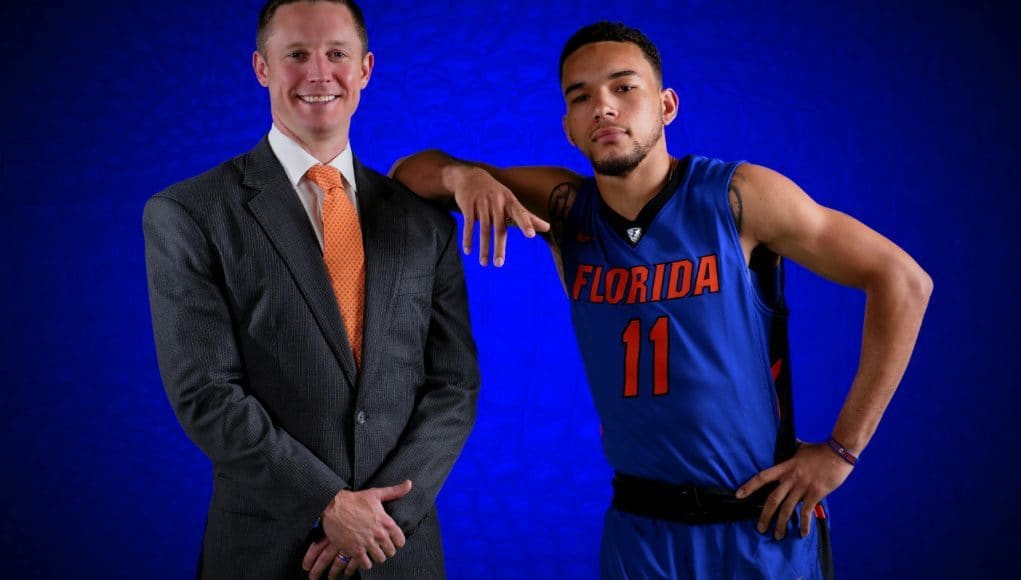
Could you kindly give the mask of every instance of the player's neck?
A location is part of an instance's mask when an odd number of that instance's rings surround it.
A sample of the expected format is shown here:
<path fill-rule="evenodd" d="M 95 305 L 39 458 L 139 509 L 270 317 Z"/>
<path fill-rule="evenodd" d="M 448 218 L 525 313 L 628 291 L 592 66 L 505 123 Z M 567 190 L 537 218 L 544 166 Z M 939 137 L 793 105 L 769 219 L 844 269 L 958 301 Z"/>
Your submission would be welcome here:
<path fill-rule="evenodd" d="M 669 180 L 674 161 L 669 155 L 664 147 L 657 147 L 632 171 L 626 175 L 618 177 L 596 174 L 595 179 L 599 191 L 606 204 L 618 214 L 630 220 L 635 220 L 643 207 L 660 192 Z"/>

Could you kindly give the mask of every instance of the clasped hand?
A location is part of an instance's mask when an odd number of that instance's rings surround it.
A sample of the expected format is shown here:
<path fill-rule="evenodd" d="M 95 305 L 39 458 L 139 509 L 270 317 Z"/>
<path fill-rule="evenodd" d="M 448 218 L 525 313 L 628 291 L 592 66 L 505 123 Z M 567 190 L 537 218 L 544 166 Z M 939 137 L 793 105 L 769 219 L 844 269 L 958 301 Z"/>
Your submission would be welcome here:
<path fill-rule="evenodd" d="M 328 569 L 328 579 L 334 580 L 342 573 L 349 577 L 361 569 L 367 570 L 372 568 L 373 562 L 380 563 L 393 556 L 405 543 L 405 537 L 402 530 L 384 509 L 383 502 L 392 501 L 403 497 L 412 489 L 412 482 L 407 480 L 398 485 L 382 488 L 371 488 L 359 491 L 343 490 L 337 494 L 323 513 L 322 526 L 325 536 L 310 546 L 302 562 L 303 569 L 309 572 L 309 578 L 316 580 Z M 339 556 L 347 557 L 347 561 L 342 560 Z"/>

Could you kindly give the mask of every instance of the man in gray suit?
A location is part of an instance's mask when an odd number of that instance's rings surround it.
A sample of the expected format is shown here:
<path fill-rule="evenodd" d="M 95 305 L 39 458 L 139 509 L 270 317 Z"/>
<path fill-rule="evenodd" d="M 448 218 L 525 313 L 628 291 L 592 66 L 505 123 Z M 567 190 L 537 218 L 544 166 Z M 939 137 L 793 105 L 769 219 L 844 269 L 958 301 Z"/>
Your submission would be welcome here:
<path fill-rule="evenodd" d="M 474 423 L 479 377 L 454 222 L 448 214 L 421 201 L 398 184 L 357 162 L 348 140 L 350 121 L 374 66 L 360 9 L 351 1 L 270 0 L 262 9 L 253 64 L 258 81 L 269 90 L 274 126 L 254 150 L 157 194 L 145 205 L 144 222 L 149 291 L 160 370 L 169 400 L 185 432 L 213 462 L 213 495 L 206 522 L 198 575 L 203 578 L 274 579 L 360 573 L 363 578 L 439 578 L 445 574 L 435 500 Z M 345 208 L 352 220 L 332 217 L 335 206 Z M 335 176 L 330 184 L 314 177 L 320 173 Z"/>

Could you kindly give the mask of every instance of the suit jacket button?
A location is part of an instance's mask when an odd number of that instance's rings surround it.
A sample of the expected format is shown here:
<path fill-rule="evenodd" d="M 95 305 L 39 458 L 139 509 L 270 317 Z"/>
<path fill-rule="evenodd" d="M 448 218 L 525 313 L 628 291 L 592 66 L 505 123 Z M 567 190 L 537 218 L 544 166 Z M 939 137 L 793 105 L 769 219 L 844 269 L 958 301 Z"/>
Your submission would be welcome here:
<path fill-rule="evenodd" d="M 366 419 L 366 415 L 363 410 L 359 410 L 357 413 L 355 418 L 358 425 L 359 424 L 360 425 L 365 423 Z"/>

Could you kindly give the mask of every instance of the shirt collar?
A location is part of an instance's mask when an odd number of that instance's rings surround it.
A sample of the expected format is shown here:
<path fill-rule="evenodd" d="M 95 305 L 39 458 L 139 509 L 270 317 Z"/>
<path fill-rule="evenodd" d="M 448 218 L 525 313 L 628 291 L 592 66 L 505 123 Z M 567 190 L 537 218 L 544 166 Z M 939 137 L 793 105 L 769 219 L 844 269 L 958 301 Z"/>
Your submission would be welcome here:
<path fill-rule="evenodd" d="M 268 136 L 270 147 L 282 165 L 292 186 L 296 189 L 308 170 L 312 166 L 320 164 L 318 160 L 306 151 L 297 143 L 273 125 Z M 354 177 L 353 155 L 350 141 L 347 147 L 327 164 L 339 170 L 345 181 L 345 186 L 353 196 L 357 191 L 357 184 Z"/>

